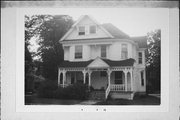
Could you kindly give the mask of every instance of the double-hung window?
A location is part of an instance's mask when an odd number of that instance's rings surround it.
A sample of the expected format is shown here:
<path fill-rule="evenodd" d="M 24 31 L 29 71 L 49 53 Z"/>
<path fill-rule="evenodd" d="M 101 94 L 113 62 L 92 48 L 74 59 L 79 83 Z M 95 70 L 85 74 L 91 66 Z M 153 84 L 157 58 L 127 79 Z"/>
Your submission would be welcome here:
<path fill-rule="evenodd" d="M 79 29 L 78 34 L 81 35 L 85 35 L 85 26 L 79 26 L 79 27 L 78 31 Z"/>
<path fill-rule="evenodd" d="M 123 59 L 127 59 L 128 57 L 128 51 L 127 44 L 122 44 L 121 55 L 122 60 Z"/>
<path fill-rule="evenodd" d="M 106 58 L 106 53 L 107 55 L 106 50 L 106 46 L 101 46 L 101 56 L 102 58 Z"/>
<path fill-rule="evenodd" d="M 79 46 L 75 46 L 75 59 L 81 59 L 82 57 L 82 45 L 77 45 Z"/>
<path fill-rule="evenodd" d="M 138 63 L 141 64 L 142 64 L 142 52 L 139 52 L 138 55 Z"/>

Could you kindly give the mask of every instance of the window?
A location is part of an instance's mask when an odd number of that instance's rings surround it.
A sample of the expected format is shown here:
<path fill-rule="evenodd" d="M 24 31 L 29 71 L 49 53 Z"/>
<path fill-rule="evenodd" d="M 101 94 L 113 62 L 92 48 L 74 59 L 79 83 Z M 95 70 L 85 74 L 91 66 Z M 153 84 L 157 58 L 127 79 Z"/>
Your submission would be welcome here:
<path fill-rule="evenodd" d="M 79 26 L 79 35 L 85 35 L 85 26 Z"/>
<path fill-rule="evenodd" d="M 115 71 L 115 82 L 114 80 L 115 84 L 123 84 L 122 77 L 122 71 Z"/>
<path fill-rule="evenodd" d="M 127 59 L 128 57 L 128 55 L 127 44 L 122 44 L 121 55 L 122 60 L 123 59 Z"/>
<path fill-rule="evenodd" d="M 75 46 L 75 59 L 81 59 L 82 57 L 82 46 Z"/>
<path fill-rule="evenodd" d="M 102 77 L 106 77 L 107 72 L 105 71 L 100 71 L 100 76 Z"/>
<path fill-rule="evenodd" d="M 145 72 L 141 71 L 141 86 L 144 86 L 144 73 Z"/>
<path fill-rule="evenodd" d="M 90 26 L 90 31 L 89 29 L 90 34 L 95 34 L 96 32 L 96 26 L 92 25 L 94 26 Z"/>
<path fill-rule="evenodd" d="M 141 64 L 142 64 L 142 52 L 139 52 L 138 55 L 138 63 Z"/>
<path fill-rule="evenodd" d="M 106 58 L 106 46 L 101 46 L 101 56 L 102 58 Z"/>

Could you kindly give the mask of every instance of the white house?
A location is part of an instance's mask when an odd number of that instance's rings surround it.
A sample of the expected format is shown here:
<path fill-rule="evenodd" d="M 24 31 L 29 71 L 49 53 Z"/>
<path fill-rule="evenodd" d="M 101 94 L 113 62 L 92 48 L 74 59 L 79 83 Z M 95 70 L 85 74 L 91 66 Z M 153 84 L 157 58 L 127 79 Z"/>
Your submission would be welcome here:
<path fill-rule="evenodd" d="M 83 83 L 93 87 L 95 91 L 96 90 L 104 90 L 104 94 L 105 100 L 109 95 L 114 98 L 118 98 L 133 99 L 134 94 L 137 92 L 146 92 L 145 57 L 145 51 L 147 47 L 147 41 L 145 36 L 141 37 L 131 37 L 121 31 L 110 23 L 106 24 L 100 24 L 95 20 L 91 17 L 87 15 L 83 15 L 59 41 L 63 45 L 64 53 L 64 62 L 59 65 L 58 78 L 58 85 L 64 87 L 73 84 L 77 82 Z"/>

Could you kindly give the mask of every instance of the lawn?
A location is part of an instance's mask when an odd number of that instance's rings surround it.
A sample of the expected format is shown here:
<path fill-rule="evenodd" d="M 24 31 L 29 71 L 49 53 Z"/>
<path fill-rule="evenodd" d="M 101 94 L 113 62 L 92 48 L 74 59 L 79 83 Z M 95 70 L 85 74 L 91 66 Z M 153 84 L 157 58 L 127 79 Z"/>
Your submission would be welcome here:
<path fill-rule="evenodd" d="M 81 100 L 63 100 L 59 99 L 47 98 L 42 98 L 35 96 L 26 96 L 25 99 L 25 105 L 72 105 L 79 104 L 83 101 Z"/>
<path fill-rule="evenodd" d="M 147 95 L 143 96 L 136 96 L 135 95 L 134 100 L 119 99 L 102 101 L 95 101 L 89 100 L 91 101 L 86 100 L 82 101 L 84 100 L 66 100 L 58 99 L 44 98 L 40 98 L 36 96 L 26 96 L 25 99 L 25 104 L 28 105 L 160 105 L 160 99 L 156 97 Z"/>
<path fill-rule="evenodd" d="M 94 105 L 160 105 L 160 98 L 159 98 L 152 96 L 146 95 L 144 96 L 135 96 L 133 100 L 120 99 L 116 99 L 112 100 L 112 99 L 110 100 L 98 102 Z"/>

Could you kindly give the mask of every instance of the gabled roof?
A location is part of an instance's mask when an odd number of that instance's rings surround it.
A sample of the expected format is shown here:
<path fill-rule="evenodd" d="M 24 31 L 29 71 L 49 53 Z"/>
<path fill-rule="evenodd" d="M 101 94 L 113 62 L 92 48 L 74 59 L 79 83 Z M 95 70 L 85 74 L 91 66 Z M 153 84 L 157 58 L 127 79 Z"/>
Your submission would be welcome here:
<path fill-rule="evenodd" d="M 78 24 L 84 19 L 88 17 L 88 18 L 94 22 L 95 24 L 99 26 L 101 30 L 102 30 L 111 38 L 113 38 L 113 36 L 105 29 L 94 19 L 90 16 L 88 15 L 84 15 L 82 16 L 73 24 L 71 28 L 60 40 L 61 41 L 63 41 L 73 30 L 77 25 Z"/>
<path fill-rule="evenodd" d="M 99 57 L 98 57 L 90 63 L 87 67 L 90 68 L 108 68 L 110 66 L 108 64 Z"/>
<path fill-rule="evenodd" d="M 71 39 L 72 41 L 75 40 L 98 40 L 103 39 L 101 40 L 108 39 L 126 39 L 131 40 L 138 44 L 139 48 L 147 48 L 147 40 L 146 36 L 132 37 L 131 37 L 116 27 L 112 24 L 110 23 L 100 24 L 94 19 L 90 16 L 88 15 L 84 15 L 82 16 L 74 23 L 69 31 L 62 37 L 60 41 L 62 41 L 73 31 L 75 26 L 84 19 L 88 17 L 90 19 L 102 29 L 109 37 L 99 38 L 95 38 L 79 39 Z"/>
<path fill-rule="evenodd" d="M 124 39 L 129 38 L 129 36 L 125 33 L 123 32 L 112 24 L 110 23 L 106 23 L 101 25 L 115 38 L 117 38 Z"/>
<path fill-rule="evenodd" d="M 73 68 L 76 67 L 86 67 L 94 60 L 90 60 L 88 61 L 74 62 L 66 61 L 64 61 L 58 66 L 61 67 Z"/>
<path fill-rule="evenodd" d="M 133 37 L 129 38 L 131 39 L 137 43 L 138 43 L 140 49 L 141 48 L 147 48 L 147 37 L 145 36 L 140 36 L 138 37 Z"/>
<path fill-rule="evenodd" d="M 129 59 L 117 61 L 110 60 L 108 59 L 104 59 L 100 58 L 101 60 L 111 67 L 116 67 L 114 66 L 120 67 L 129 66 L 133 66 L 135 61 L 135 60 L 131 58 Z M 87 61 L 71 62 L 69 61 L 64 61 L 58 66 L 61 67 L 73 68 L 76 67 L 88 67 L 91 63 L 95 61 L 96 59 Z"/>

